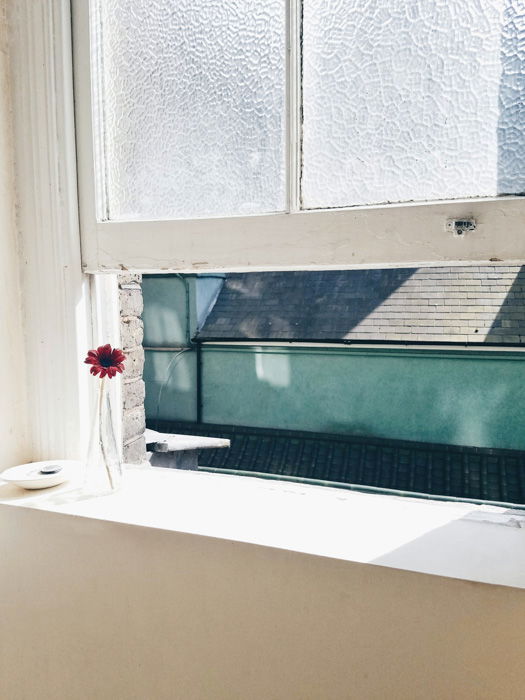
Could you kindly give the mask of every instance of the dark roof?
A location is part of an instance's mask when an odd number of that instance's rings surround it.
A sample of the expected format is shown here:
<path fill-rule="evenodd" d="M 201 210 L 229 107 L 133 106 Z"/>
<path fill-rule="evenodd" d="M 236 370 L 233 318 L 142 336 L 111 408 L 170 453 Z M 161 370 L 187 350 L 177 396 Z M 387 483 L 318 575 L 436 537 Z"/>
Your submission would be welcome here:
<path fill-rule="evenodd" d="M 151 423 L 151 427 L 162 432 L 194 434 L 231 439 L 230 449 L 202 450 L 199 456 L 199 466 L 209 468 L 281 475 L 425 494 L 520 504 L 525 504 L 525 452 L 521 451 L 457 446 L 283 430 L 221 425 L 161 421 Z"/>
<path fill-rule="evenodd" d="M 489 265 L 481 266 L 333 271 L 272 272 L 229 274 L 211 312 L 196 337 L 201 340 L 255 340 L 372 341 L 521 344 L 525 342 L 525 267 Z"/>

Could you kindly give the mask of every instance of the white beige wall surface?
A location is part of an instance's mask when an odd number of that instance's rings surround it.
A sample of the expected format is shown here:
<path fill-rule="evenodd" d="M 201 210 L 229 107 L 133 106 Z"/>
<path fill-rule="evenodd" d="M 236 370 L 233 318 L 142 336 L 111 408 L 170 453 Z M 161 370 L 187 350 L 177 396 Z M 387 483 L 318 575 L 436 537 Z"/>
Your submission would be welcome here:
<path fill-rule="evenodd" d="M 0 365 L 2 376 L 2 389 L 0 393 L 0 471 L 7 467 L 28 461 L 29 455 L 26 426 L 26 401 L 25 368 L 22 322 L 22 311 L 19 276 L 20 272 L 17 248 L 12 130 L 9 93 L 7 39 L 5 11 L 6 3 L 2 0 L 0 4 L 0 329 Z"/>
<path fill-rule="evenodd" d="M 2 646 L 0 656 L 0 697 L 10 700 L 460 700 L 515 700 L 523 697 L 525 685 L 525 590 L 477 583 L 328 558 L 251 544 L 3 505 L 0 514 L 0 544 L 0 623 Z"/>

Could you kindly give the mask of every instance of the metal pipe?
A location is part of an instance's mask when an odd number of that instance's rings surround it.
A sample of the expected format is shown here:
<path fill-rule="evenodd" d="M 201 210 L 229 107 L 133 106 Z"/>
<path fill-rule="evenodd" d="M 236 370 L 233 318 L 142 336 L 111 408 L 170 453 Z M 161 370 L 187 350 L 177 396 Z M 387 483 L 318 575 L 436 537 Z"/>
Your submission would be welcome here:
<path fill-rule="evenodd" d="M 188 282 L 188 277 L 184 275 L 179 273 L 175 273 L 174 276 L 180 279 L 184 283 L 185 299 L 186 327 L 186 341 L 189 347 L 193 346 L 192 345 L 191 335 L 190 328 L 190 296 Z"/>
<path fill-rule="evenodd" d="M 287 345 L 302 344 L 312 345 L 317 344 L 330 344 L 342 346 L 362 347 L 360 346 L 371 347 L 390 346 L 412 348 L 423 348 L 444 350 L 448 349 L 455 350 L 463 348 L 478 351 L 485 349 L 506 351 L 510 348 L 514 351 L 525 351 L 521 343 L 462 342 L 413 341 L 409 342 L 398 340 L 366 340 L 366 341 L 347 339 L 323 339 L 301 338 L 294 339 L 263 337 L 252 337 L 245 339 L 237 337 L 217 337 L 211 336 L 201 339 L 202 343 L 215 343 L 248 344 L 266 343 Z"/>
<path fill-rule="evenodd" d="M 145 350 L 159 352 L 176 352 L 182 350 L 192 349 L 191 346 L 172 346 L 174 347 L 168 346 L 158 346 L 160 347 L 152 346 L 145 346 L 144 344 L 143 349 Z"/>
<path fill-rule="evenodd" d="M 194 345 L 196 352 L 196 421 L 198 424 L 202 423 L 202 414 L 203 410 L 202 395 L 202 348 L 200 342 L 196 341 Z"/>

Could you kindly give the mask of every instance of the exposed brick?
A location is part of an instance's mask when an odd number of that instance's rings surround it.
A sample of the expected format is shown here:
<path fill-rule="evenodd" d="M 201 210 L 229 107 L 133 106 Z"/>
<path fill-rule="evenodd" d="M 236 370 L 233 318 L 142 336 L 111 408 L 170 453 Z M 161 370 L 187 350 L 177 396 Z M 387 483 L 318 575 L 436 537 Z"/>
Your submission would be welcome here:
<path fill-rule="evenodd" d="M 127 316 L 121 318 L 121 339 L 123 350 L 131 349 L 142 344 L 143 340 L 143 321 L 135 316 Z"/>
<path fill-rule="evenodd" d="M 143 299 L 140 284 L 132 288 L 124 288 L 119 290 L 120 304 L 120 312 L 123 317 L 133 316 L 140 317 L 143 310 Z"/>
<path fill-rule="evenodd" d="M 122 396 L 123 408 L 126 410 L 130 410 L 143 405 L 145 396 L 145 383 L 141 378 L 130 382 L 123 382 L 122 387 Z"/>
<path fill-rule="evenodd" d="M 122 391 L 123 417 L 123 452 L 124 460 L 129 463 L 142 463 L 146 457 L 144 436 L 145 424 L 144 399 L 145 389 L 142 377 L 144 362 L 144 353 L 142 345 L 143 337 L 143 324 L 140 318 L 143 308 L 143 304 L 141 284 L 142 275 L 134 273 L 121 273 L 118 278 L 119 288 L 121 323 L 121 343 L 126 355 L 125 370 L 123 374 Z"/>
<path fill-rule="evenodd" d="M 140 406 L 132 410 L 124 412 L 123 419 L 123 442 L 126 444 L 134 439 L 143 435 L 145 430 L 145 415 L 144 406 Z"/>
<path fill-rule="evenodd" d="M 123 446 L 123 458 L 125 463 L 132 464 L 140 464 L 146 461 L 146 447 L 144 435 L 143 435 L 135 440 Z"/>
<path fill-rule="evenodd" d="M 125 369 L 123 373 L 123 380 L 130 380 L 136 378 L 141 378 L 142 376 L 144 365 L 144 351 L 142 345 L 126 351 Z"/>
<path fill-rule="evenodd" d="M 142 281 L 142 274 L 138 273 L 131 273 L 125 272 L 127 273 L 122 273 L 118 274 L 118 283 L 120 287 L 131 283 L 140 284 Z"/>

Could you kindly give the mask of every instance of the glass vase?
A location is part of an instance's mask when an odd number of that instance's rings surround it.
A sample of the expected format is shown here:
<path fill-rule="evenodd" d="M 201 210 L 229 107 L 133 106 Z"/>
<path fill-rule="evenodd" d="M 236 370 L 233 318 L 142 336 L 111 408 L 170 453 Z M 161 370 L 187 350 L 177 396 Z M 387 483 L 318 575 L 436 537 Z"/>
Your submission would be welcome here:
<path fill-rule="evenodd" d="M 87 457 L 86 461 L 83 488 L 83 492 L 89 495 L 100 495 L 112 492 L 119 488 L 122 480 L 122 468 L 119 451 L 116 439 L 111 407 L 106 378 L 100 380 L 99 391 L 94 413 Z"/>

